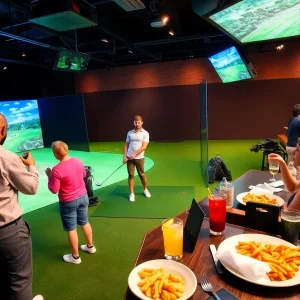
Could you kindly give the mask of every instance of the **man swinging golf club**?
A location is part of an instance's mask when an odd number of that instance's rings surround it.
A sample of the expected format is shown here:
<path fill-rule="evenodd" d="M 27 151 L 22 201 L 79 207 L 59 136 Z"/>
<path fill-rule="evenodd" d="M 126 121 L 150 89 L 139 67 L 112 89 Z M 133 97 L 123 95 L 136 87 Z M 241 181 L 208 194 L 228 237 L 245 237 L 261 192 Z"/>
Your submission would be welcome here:
<path fill-rule="evenodd" d="M 149 141 L 149 133 L 142 127 L 143 123 L 143 118 L 138 115 L 134 117 L 134 129 L 128 132 L 124 149 L 123 163 L 127 162 L 128 178 L 128 183 L 130 192 L 129 199 L 130 203 L 135 201 L 134 186 L 134 178 L 135 166 L 139 176 L 144 189 L 144 193 L 147 198 L 152 197 L 147 188 L 147 181 L 146 177 L 144 173 L 144 152 L 148 145 Z"/>

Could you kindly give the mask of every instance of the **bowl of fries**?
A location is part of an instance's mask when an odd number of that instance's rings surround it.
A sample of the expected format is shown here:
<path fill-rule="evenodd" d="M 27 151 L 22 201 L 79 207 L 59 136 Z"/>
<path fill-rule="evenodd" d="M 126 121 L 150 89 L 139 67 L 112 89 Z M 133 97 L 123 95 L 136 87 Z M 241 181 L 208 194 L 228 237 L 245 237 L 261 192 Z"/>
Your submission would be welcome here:
<path fill-rule="evenodd" d="M 281 207 L 285 202 L 282 198 L 276 195 L 271 194 L 273 193 L 261 192 L 254 192 L 250 191 L 252 192 L 246 192 L 238 194 L 236 197 L 238 201 L 239 202 L 243 205 L 246 205 L 247 202 L 253 202 L 267 204 L 273 205 Z"/>
<path fill-rule="evenodd" d="M 197 287 L 197 281 L 194 273 L 186 266 L 181 263 L 175 261 L 162 259 L 158 259 L 145 262 L 139 265 L 132 270 L 128 278 L 128 285 L 132 292 L 139 298 L 145 300 L 149 300 L 153 299 L 160 300 L 182 300 L 189 299 L 194 293 Z"/>
<path fill-rule="evenodd" d="M 232 267 L 228 262 L 224 261 L 220 258 L 221 262 L 228 271 L 240 278 L 253 283 L 265 286 L 276 287 L 286 287 L 300 284 L 300 248 L 298 248 L 294 245 L 281 239 L 271 236 L 259 234 L 242 234 L 240 235 L 233 236 L 225 240 L 219 245 L 218 252 L 223 253 L 227 251 L 243 255 L 264 263 L 269 266 L 268 270 L 266 273 L 268 279 L 259 279 L 253 280 L 240 273 L 237 269 Z"/>

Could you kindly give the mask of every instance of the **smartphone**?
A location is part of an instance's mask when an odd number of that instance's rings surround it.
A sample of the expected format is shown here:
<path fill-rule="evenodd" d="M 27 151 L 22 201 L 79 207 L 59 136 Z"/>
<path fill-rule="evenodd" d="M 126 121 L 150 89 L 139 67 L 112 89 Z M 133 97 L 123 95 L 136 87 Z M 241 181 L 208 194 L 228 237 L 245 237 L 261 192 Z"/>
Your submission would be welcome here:
<path fill-rule="evenodd" d="M 238 298 L 230 292 L 227 290 L 223 288 L 221 289 L 217 292 L 215 293 L 223 300 L 237 300 L 240 298 Z M 206 299 L 208 300 L 212 300 L 216 299 L 212 296 L 208 298 Z"/>

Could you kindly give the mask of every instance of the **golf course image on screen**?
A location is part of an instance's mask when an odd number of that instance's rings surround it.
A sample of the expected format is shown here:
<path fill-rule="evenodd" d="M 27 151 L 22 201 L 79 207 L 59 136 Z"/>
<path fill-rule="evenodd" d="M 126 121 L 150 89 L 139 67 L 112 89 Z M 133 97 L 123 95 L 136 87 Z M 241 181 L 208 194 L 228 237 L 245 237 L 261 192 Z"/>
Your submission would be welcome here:
<path fill-rule="evenodd" d="M 6 118 L 8 122 L 8 132 L 6 140 L 4 146 L 5 148 L 14 152 L 23 152 L 34 149 L 42 148 L 44 147 L 38 107 L 38 100 L 16 100 L 14 101 L 0 101 L 0 111 Z"/>
<path fill-rule="evenodd" d="M 211 20 L 229 33 L 242 43 L 246 43 L 283 38 L 296 36 L 300 35 L 300 0 L 244 0 L 212 15 L 208 17 Z"/>
<path fill-rule="evenodd" d="M 223 83 L 238 81 L 247 79 L 251 79 L 252 77 L 247 68 L 243 60 L 237 50 L 234 46 L 229 48 L 210 57 L 209 58 L 210 61 L 221 79 Z"/>

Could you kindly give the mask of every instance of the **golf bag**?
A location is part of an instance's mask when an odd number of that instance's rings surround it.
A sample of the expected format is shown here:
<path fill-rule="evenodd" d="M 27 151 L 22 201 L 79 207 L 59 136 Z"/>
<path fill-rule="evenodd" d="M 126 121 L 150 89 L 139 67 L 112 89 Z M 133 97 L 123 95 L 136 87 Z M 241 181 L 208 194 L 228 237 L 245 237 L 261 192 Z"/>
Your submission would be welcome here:
<path fill-rule="evenodd" d="M 223 177 L 226 177 L 227 182 L 232 180 L 231 171 L 227 169 L 227 168 L 224 162 L 221 157 L 222 156 L 216 156 L 209 161 L 208 170 L 209 183 L 213 183 L 216 181 L 214 180 L 221 181 Z"/>
<path fill-rule="evenodd" d="M 85 166 L 86 175 L 84 179 L 85 184 L 87 192 L 89 199 L 89 206 L 96 206 L 99 201 L 98 197 L 94 196 L 93 189 L 93 184 L 92 186 L 93 181 L 92 168 L 89 166 Z"/>

